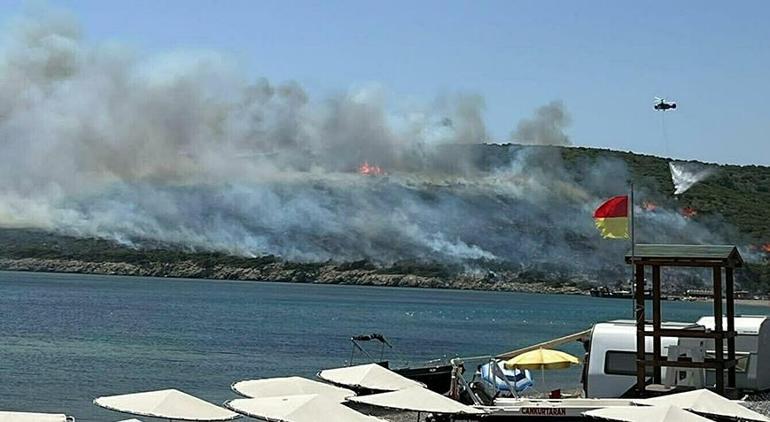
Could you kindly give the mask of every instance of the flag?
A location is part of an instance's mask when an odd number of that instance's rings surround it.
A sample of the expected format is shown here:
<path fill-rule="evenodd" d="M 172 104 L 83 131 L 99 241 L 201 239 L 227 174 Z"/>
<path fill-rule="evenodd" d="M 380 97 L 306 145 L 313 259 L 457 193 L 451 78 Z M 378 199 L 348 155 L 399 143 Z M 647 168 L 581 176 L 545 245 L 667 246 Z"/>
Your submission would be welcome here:
<path fill-rule="evenodd" d="M 628 207 L 629 200 L 627 195 L 622 195 L 611 198 L 598 207 L 594 213 L 594 218 L 596 226 L 599 230 L 603 238 L 614 239 L 629 239 L 629 230 Z"/>

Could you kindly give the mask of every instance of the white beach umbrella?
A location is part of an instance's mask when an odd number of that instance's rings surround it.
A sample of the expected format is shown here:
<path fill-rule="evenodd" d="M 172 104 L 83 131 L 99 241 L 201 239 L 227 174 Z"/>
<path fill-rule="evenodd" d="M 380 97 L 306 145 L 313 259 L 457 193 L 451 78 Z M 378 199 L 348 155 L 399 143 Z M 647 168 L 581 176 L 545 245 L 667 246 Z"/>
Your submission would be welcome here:
<path fill-rule="evenodd" d="M 759 413 L 742 406 L 739 402 L 728 399 L 707 389 L 697 390 L 646 399 L 635 400 L 633 403 L 647 405 L 672 405 L 693 412 L 704 415 L 718 416 L 727 418 L 763 422 L 770 422 L 770 418 Z"/>
<path fill-rule="evenodd" d="M 104 408 L 134 415 L 160 418 L 164 419 L 188 421 L 223 421 L 238 418 L 238 414 L 188 394 L 175 389 L 174 389 L 101 397 L 94 400 L 94 404 Z"/>
<path fill-rule="evenodd" d="M 342 402 L 349 397 L 356 396 L 353 391 L 328 384 L 296 376 L 291 377 L 277 378 L 271 378 L 255 380 L 249 380 L 237 382 L 231 386 L 232 390 L 241 395 L 252 398 L 263 398 L 281 396 L 317 394 Z"/>
<path fill-rule="evenodd" d="M 357 389 L 365 389 L 381 391 L 393 391 L 405 389 L 413 387 L 424 387 L 424 384 L 409 379 L 379 365 L 375 364 L 362 365 L 323 370 L 317 374 L 318 377 L 334 384 Z"/>
<path fill-rule="evenodd" d="M 333 398 L 312 394 L 307 395 L 293 395 L 280 397 L 236 399 L 226 402 L 225 406 L 248 416 L 272 422 L 316 422 L 323 421 L 346 422 L 386 422 L 381 419 L 362 414 L 340 403 Z"/>
<path fill-rule="evenodd" d="M 457 414 L 482 414 L 486 412 L 463 404 L 422 387 L 412 387 L 407 389 L 364 396 L 348 398 L 348 401 L 380 407 L 417 412 L 425 412 L 456 415 Z"/>
<path fill-rule="evenodd" d="M 0 422 L 66 422 L 69 420 L 67 416 L 63 414 L 38 413 L 7 411 L 0 411 Z"/>
<path fill-rule="evenodd" d="M 675 406 L 665 405 L 663 406 L 621 406 L 598 409 L 582 413 L 583 415 L 598 419 L 622 422 L 712 422 L 711 420 L 687 411 Z"/>

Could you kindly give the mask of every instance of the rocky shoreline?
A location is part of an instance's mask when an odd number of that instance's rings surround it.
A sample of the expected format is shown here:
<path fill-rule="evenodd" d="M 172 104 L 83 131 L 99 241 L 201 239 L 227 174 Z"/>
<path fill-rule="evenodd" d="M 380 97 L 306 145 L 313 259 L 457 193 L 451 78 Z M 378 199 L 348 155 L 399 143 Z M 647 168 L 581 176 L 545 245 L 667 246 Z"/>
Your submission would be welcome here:
<path fill-rule="evenodd" d="M 267 281 L 278 282 L 425 288 L 435 288 L 556 294 L 568 294 L 579 295 L 588 294 L 587 290 L 569 282 L 562 284 L 551 282 L 522 280 L 513 273 L 478 274 L 470 273 L 452 275 L 447 277 L 429 276 L 410 274 L 385 274 L 371 268 L 358 269 L 332 264 L 313 264 L 307 265 L 277 262 L 250 267 L 222 264 L 205 265 L 192 261 L 127 263 L 123 262 L 99 262 L 71 259 L 21 258 L 16 259 L 0 258 L 0 271 L 15 271 L 93 274 L 150 277 L 201 278 L 219 280 Z"/>

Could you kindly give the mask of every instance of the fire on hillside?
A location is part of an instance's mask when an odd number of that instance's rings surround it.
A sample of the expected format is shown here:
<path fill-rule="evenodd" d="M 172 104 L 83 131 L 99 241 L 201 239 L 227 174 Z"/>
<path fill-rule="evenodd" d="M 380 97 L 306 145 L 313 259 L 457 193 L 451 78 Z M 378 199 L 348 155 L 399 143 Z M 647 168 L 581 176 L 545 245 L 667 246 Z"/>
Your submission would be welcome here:
<path fill-rule="evenodd" d="M 362 175 L 369 176 L 380 176 L 385 174 L 384 170 L 380 167 L 376 165 L 368 163 L 368 161 L 364 161 L 358 168 L 358 173 Z"/>
<path fill-rule="evenodd" d="M 685 218 L 689 219 L 693 218 L 698 214 L 697 210 L 691 207 L 686 207 L 681 209 L 681 215 Z"/>

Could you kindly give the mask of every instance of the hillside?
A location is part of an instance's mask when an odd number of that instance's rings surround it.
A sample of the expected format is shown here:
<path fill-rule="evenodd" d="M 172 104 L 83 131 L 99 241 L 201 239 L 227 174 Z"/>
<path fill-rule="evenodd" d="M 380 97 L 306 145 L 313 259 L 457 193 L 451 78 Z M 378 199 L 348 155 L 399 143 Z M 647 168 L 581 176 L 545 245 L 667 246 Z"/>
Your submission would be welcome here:
<path fill-rule="evenodd" d="M 281 280 L 285 281 L 342 283 L 520 290 L 531 289 L 523 285 L 541 285 L 559 289 L 583 288 L 594 283 L 613 283 L 624 278 L 625 267 L 622 262 L 623 244 L 613 243 L 614 253 L 609 261 L 588 262 L 566 267 L 551 255 L 532 255 L 535 259 L 518 262 L 482 256 L 466 258 L 461 261 L 438 261 L 419 256 L 382 261 L 359 259 L 288 260 L 269 254 L 256 258 L 184 244 L 154 240 L 134 239 L 130 246 L 105 239 L 85 238 L 33 229 L 0 229 L 0 268 L 11 269 L 108 273 L 138 275 Z M 744 289 L 763 293 L 770 290 L 770 270 L 767 247 L 770 242 L 770 210 L 764 205 L 770 203 L 770 168 L 757 166 L 715 166 L 717 173 L 675 198 L 667 160 L 657 157 L 614 151 L 574 147 L 499 145 L 452 146 L 442 163 L 452 171 L 453 161 L 470 158 L 476 167 L 487 172 L 510 165 L 515 152 L 522 150 L 548 157 L 549 171 L 564 171 L 577 186 L 595 184 L 594 179 L 603 177 L 604 173 L 593 174 L 599 162 L 622 163 L 636 186 L 640 199 L 663 209 L 678 211 L 687 208 L 696 212 L 687 218 L 700 229 L 719 231 L 722 238 L 741 246 L 749 263 L 739 274 L 739 281 Z M 565 232 L 557 242 L 566 242 L 565 251 L 580 250 L 573 259 L 579 260 L 600 252 L 605 243 L 597 243 L 593 231 Z M 529 229 L 514 222 L 508 227 L 503 220 L 491 223 L 490 232 L 504 230 L 514 236 Z M 441 187 L 433 190 L 423 188 L 418 193 L 429 200 Z M 491 198 L 507 207 L 509 199 Z M 324 236 L 322 245 L 333 244 L 334 240 Z M 536 238 L 547 233 L 529 232 L 528 236 Z M 656 220 L 648 218 L 646 225 L 651 226 Z M 681 284 L 693 282 L 685 277 Z M 599 196 L 609 192 L 594 192 Z"/>
<path fill-rule="evenodd" d="M 680 207 L 690 207 L 698 211 L 700 216 L 720 216 L 728 223 L 735 227 L 752 242 L 757 246 L 770 243 L 770 207 L 766 207 L 770 200 L 770 167 L 725 165 L 709 164 L 717 169 L 714 175 L 697 184 L 679 197 Z M 615 151 L 576 147 L 562 149 L 561 153 L 566 161 L 571 162 L 594 158 L 600 156 L 621 159 L 629 165 L 636 183 L 661 193 L 669 193 L 666 199 L 671 200 L 670 193 L 674 191 L 667 160 L 659 157 Z"/>

